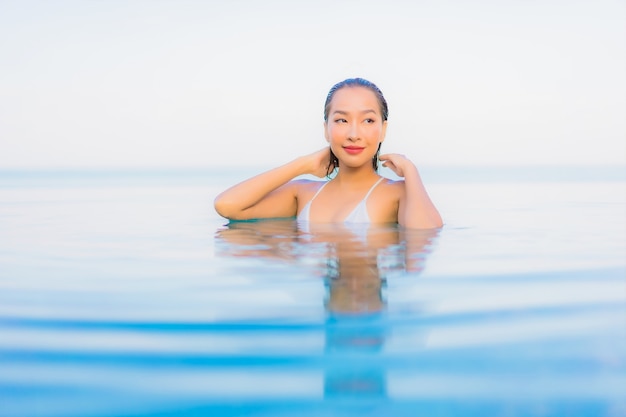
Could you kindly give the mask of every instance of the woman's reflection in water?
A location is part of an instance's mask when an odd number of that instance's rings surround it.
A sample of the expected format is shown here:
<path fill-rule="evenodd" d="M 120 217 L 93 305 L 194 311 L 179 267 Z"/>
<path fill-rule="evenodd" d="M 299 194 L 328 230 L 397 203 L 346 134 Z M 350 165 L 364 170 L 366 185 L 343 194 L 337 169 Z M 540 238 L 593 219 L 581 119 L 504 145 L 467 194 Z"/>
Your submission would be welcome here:
<path fill-rule="evenodd" d="M 364 225 L 357 227 L 340 224 L 322 224 L 310 225 L 306 231 L 293 220 L 265 220 L 254 222 L 231 222 L 216 234 L 223 255 L 272 258 L 278 261 L 302 262 L 304 268 L 313 265 L 324 270 L 324 284 L 327 289 L 324 304 L 327 315 L 325 327 L 325 371 L 324 392 L 327 397 L 386 397 L 385 364 L 380 359 L 389 327 L 385 317 L 386 302 L 384 293 L 387 277 L 395 273 L 419 273 L 437 235 L 437 231 L 415 230 L 402 229 L 395 225 L 383 226 Z"/>

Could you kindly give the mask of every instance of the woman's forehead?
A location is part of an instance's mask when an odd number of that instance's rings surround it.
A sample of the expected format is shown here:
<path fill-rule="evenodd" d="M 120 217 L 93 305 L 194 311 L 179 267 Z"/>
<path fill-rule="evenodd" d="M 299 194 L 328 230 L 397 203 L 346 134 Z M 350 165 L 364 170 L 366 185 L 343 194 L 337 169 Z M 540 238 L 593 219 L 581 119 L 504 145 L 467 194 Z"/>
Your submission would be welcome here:
<path fill-rule="evenodd" d="M 374 110 L 379 111 L 379 105 L 377 96 L 370 89 L 362 87 L 345 87 L 336 91 L 331 102 L 331 108 L 335 109 L 364 108 L 371 108 Z"/>

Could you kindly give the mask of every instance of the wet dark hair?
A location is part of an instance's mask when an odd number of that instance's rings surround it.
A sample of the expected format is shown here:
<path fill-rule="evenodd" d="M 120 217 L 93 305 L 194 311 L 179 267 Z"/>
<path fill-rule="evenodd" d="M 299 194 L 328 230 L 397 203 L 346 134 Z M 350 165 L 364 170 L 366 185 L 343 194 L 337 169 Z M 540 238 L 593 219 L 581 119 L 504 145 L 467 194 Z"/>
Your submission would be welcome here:
<path fill-rule="evenodd" d="M 374 93 L 378 100 L 383 121 L 388 120 L 388 105 L 381 90 L 373 83 L 363 78 L 349 78 L 334 85 L 330 90 L 326 98 L 324 109 L 324 121 L 328 121 L 330 105 L 335 93 L 339 90 L 346 87 L 363 87 L 368 89 Z"/>
<path fill-rule="evenodd" d="M 330 107 L 333 97 L 338 90 L 349 87 L 363 87 L 368 89 L 376 95 L 380 109 L 383 122 L 388 120 L 388 105 L 381 90 L 373 83 L 363 78 L 349 78 L 337 83 L 330 89 L 325 101 L 324 110 L 324 121 L 328 122 Z M 335 169 L 339 167 L 339 163 L 338 159 L 330 149 L 330 162 L 327 168 L 327 176 L 329 176 Z M 378 149 L 372 161 L 374 169 L 376 172 L 378 168 L 378 156 L 380 149 L 380 143 Z"/>

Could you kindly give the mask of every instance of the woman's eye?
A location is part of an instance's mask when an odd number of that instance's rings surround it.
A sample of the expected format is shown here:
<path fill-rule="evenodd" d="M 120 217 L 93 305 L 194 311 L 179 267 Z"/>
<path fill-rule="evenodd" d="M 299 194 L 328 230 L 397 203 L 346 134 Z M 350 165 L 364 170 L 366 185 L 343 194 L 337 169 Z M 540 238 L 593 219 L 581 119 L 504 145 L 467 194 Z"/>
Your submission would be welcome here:
<path fill-rule="evenodd" d="M 346 119 L 340 118 L 339 118 L 334 121 L 337 123 L 347 123 Z"/>
<path fill-rule="evenodd" d="M 374 119 L 368 118 L 369 119 L 365 119 L 365 123 L 370 124 L 374 123 L 375 121 Z"/>

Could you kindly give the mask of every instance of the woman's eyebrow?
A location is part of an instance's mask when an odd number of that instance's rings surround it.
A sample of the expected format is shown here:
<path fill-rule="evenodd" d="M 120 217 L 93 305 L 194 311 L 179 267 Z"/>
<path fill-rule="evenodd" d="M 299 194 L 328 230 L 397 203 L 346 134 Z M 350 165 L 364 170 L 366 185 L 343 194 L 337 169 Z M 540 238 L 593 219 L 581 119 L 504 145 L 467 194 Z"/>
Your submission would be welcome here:
<path fill-rule="evenodd" d="M 341 110 L 334 110 L 333 113 L 334 114 L 348 115 L 349 113 L 349 112 Z M 376 111 L 372 109 L 368 109 L 360 111 L 360 114 L 375 113 L 376 113 Z"/>

